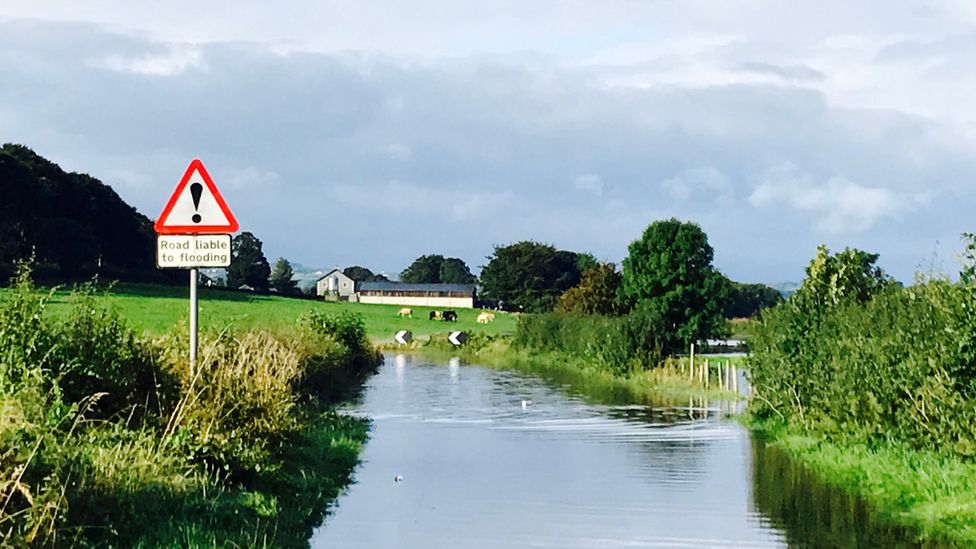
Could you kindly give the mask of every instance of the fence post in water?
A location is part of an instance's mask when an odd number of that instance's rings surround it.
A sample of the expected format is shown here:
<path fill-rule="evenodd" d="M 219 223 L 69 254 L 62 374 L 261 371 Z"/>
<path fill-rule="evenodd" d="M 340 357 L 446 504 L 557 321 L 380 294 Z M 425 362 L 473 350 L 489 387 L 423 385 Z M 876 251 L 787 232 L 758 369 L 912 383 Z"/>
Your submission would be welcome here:
<path fill-rule="evenodd" d="M 733 391 L 736 393 L 740 392 L 739 391 L 738 376 L 738 371 L 736 366 L 734 365 L 732 366 L 733 378 Z"/>
<path fill-rule="evenodd" d="M 704 385 L 706 389 L 708 388 L 709 384 L 709 380 L 710 366 L 709 361 L 706 357 L 705 361 L 704 376 Z"/>
<path fill-rule="evenodd" d="M 717 365 L 717 375 L 718 389 L 721 390 L 723 389 L 723 370 L 722 372 L 723 365 L 720 360 Z"/>
<path fill-rule="evenodd" d="M 691 343 L 690 348 L 690 356 L 689 360 L 690 374 L 690 381 L 694 383 L 695 368 L 694 359 L 694 355 L 695 347 L 694 343 Z"/>

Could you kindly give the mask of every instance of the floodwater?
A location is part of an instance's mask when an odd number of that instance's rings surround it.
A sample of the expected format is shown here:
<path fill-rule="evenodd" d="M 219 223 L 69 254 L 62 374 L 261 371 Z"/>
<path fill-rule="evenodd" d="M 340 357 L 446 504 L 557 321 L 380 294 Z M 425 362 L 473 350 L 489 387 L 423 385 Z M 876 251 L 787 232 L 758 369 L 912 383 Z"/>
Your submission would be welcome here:
<path fill-rule="evenodd" d="M 820 484 L 727 417 L 731 403 L 663 402 L 654 406 L 614 406 L 593 404 L 527 374 L 409 356 L 389 355 L 383 368 L 369 383 L 361 402 L 346 411 L 373 418 L 374 429 L 354 482 L 310 541 L 313 548 L 497 548 L 520 547 L 581 548 L 638 547 L 683 548 L 697 547 L 814 548 L 918 547 L 905 532 L 875 523 L 864 505 Z"/>

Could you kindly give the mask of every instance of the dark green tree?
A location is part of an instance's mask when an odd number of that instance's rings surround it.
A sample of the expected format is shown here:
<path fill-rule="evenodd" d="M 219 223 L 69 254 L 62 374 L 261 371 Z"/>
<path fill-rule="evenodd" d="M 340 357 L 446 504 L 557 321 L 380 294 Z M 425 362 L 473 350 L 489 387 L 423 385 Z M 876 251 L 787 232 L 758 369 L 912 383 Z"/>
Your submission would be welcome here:
<path fill-rule="evenodd" d="M 562 294 L 557 301 L 556 310 L 563 313 L 581 315 L 616 315 L 620 310 L 618 298 L 621 282 L 621 276 L 612 263 L 603 263 L 585 270 L 582 274 L 580 283 Z"/>
<path fill-rule="evenodd" d="M 33 255 L 35 259 L 35 277 L 42 279 L 67 280 L 88 278 L 97 273 L 102 276 L 133 280 L 158 280 L 165 277 L 154 266 L 154 235 L 151 222 L 122 200 L 112 188 L 85 174 L 68 173 L 25 146 L 8 144 L 0 146 L 0 276 L 4 283 L 12 272 L 15 261 Z"/>
<path fill-rule="evenodd" d="M 401 273 L 401 281 L 411 283 L 442 283 L 469 284 L 474 282 L 475 278 L 462 259 L 450 257 L 446 258 L 442 255 L 432 254 L 419 257 Z"/>
<path fill-rule="evenodd" d="M 270 287 L 283 294 L 293 294 L 298 293 L 298 289 L 297 282 L 293 279 L 294 273 L 291 263 L 281 256 L 276 262 L 270 274 Z"/>
<path fill-rule="evenodd" d="M 400 278 L 403 282 L 412 283 L 436 283 L 440 282 L 440 273 L 441 265 L 444 259 L 442 255 L 424 255 L 419 257 L 401 273 Z"/>
<path fill-rule="evenodd" d="M 228 286 L 232 288 L 238 288 L 243 285 L 247 285 L 257 290 L 267 290 L 269 286 L 270 266 L 262 251 L 262 242 L 251 233 L 246 231 L 234 237 L 232 243 L 232 263 L 227 269 L 227 276 Z"/>
<path fill-rule="evenodd" d="M 448 257 L 441 262 L 440 271 L 440 282 L 444 283 L 463 284 L 473 284 L 476 279 L 464 261 L 458 258 Z"/>
<path fill-rule="evenodd" d="M 497 246 L 487 265 L 482 269 L 481 278 L 485 298 L 505 302 L 506 306 L 530 312 L 539 312 L 552 310 L 558 297 L 567 290 L 577 285 L 580 281 L 580 273 L 577 267 L 577 254 L 566 251 L 558 251 L 552 246 L 530 241 L 524 241 L 505 246 Z"/>
<path fill-rule="evenodd" d="M 583 273 L 588 270 L 601 266 L 602 264 L 592 253 L 586 252 L 577 254 L 576 266 L 580 273 Z"/>
<path fill-rule="evenodd" d="M 730 292 L 725 307 L 725 318 L 751 318 L 763 309 L 770 308 L 784 301 L 779 291 L 767 285 L 761 284 L 751 284 L 728 281 Z"/>
<path fill-rule="evenodd" d="M 370 269 L 358 265 L 345 268 L 342 272 L 347 276 L 355 281 L 360 282 L 388 281 L 388 278 L 382 275 L 373 273 Z"/>
<path fill-rule="evenodd" d="M 712 266 L 713 252 L 706 235 L 696 223 L 685 223 L 674 218 L 650 224 L 640 238 L 630 244 L 628 257 L 624 259 L 621 294 L 625 304 L 632 308 L 640 307 L 649 316 L 661 316 L 654 323 L 654 329 L 664 329 L 665 333 L 659 335 L 661 352 L 669 354 L 685 348 L 688 344 L 724 334 L 726 327 L 723 312 L 728 293 L 727 279 Z"/>

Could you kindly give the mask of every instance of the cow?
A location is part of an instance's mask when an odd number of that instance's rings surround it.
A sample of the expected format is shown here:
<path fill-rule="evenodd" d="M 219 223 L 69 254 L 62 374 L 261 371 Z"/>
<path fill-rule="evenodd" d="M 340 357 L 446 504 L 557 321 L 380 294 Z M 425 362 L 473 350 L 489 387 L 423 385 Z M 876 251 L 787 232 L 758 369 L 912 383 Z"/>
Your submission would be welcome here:
<path fill-rule="evenodd" d="M 457 322 L 458 318 L 457 312 L 452 310 L 447 310 L 443 312 L 443 320 L 450 322 Z"/>
<path fill-rule="evenodd" d="M 440 320 L 442 319 L 442 315 L 441 311 L 439 311 L 433 310 L 435 311 L 430 311 L 429 316 L 429 320 Z"/>
<path fill-rule="evenodd" d="M 481 323 L 486 324 L 494 320 L 494 313 L 483 311 L 478 315 L 477 319 L 477 323 Z"/>
<path fill-rule="evenodd" d="M 402 308 L 397 312 L 397 316 L 401 318 L 406 317 L 412 318 L 412 309 L 408 308 Z"/>

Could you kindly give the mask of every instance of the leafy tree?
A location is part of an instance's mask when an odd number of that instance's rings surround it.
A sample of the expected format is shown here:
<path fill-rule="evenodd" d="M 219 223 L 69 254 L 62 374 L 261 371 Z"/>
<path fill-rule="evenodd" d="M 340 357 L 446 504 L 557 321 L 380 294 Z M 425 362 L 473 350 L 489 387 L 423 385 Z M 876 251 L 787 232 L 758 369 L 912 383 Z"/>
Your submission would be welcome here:
<path fill-rule="evenodd" d="M 112 188 L 86 174 L 68 173 L 23 145 L 4 144 L 0 149 L 0 277 L 5 282 L 13 270 L 14 263 L 33 254 L 36 260 L 35 277 L 62 280 L 90 278 L 93 274 L 134 280 L 157 280 L 168 277 L 156 269 L 153 261 L 155 236 L 150 221 L 121 199 Z"/>
<path fill-rule="evenodd" d="M 576 266 L 580 273 L 584 273 L 586 271 L 600 266 L 601 264 L 592 253 L 585 252 L 577 254 Z"/>
<path fill-rule="evenodd" d="M 443 260 L 440 267 L 440 282 L 444 283 L 463 284 L 473 284 L 477 278 L 470 272 L 470 270 L 462 259 L 449 257 Z"/>
<path fill-rule="evenodd" d="M 440 268 L 444 258 L 440 255 L 424 255 L 419 257 L 401 273 L 400 278 L 403 282 L 412 283 L 436 283 L 440 282 Z"/>
<path fill-rule="evenodd" d="M 353 280 L 358 282 L 389 281 L 389 279 L 382 275 L 373 273 L 370 269 L 360 266 L 351 266 L 342 270 L 344 274 Z"/>
<path fill-rule="evenodd" d="M 270 286 L 282 294 L 289 294 L 298 293 L 297 281 L 293 280 L 294 275 L 294 271 L 289 261 L 281 256 L 276 262 L 271 272 L 270 279 Z"/>
<path fill-rule="evenodd" d="M 963 233 L 962 238 L 965 244 L 965 248 L 960 257 L 962 268 L 960 272 L 960 282 L 967 285 L 976 283 L 976 234 L 970 233 Z"/>
<path fill-rule="evenodd" d="M 755 316 L 760 310 L 772 307 L 782 302 L 783 298 L 779 291 L 769 286 L 762 284 L 749 284 L 729 281 L 730 294 L 725 306 L 725 318 L 747 318 Z"/>
<path fill-rule="evenodd" d="M 269 284 L 270 266 L 262 250 L 262 242 L 251 233 L 246 231 L 234 237 L 232 243 L 232 263 L 227 269 L 228 287 L 237 288 L 245 284 L 257 290 L 268 290 Z"/>
<path fill-rule="evenodd" d="M 621 276 L 612 263 L 601 263 L 584 271 L 579 284 L 563 293 L 559 298 L 556 305 L 556 310 L 564 313 L 582 315 L 615 315 L 620 311 L 618 296 L 621 283 Z"/>
<path fill-rule="evenodd" d="M 621 294 L 626 305 L 650 311 L 662 318 L 655 319 L 654 329 L 665 330 L 660 336 L 660 348 L 665 353 L 672 353 L 694 342 L 718 335 L 724 335 L 726 328 L 722 309 L 728 294 L 727 279 L 712 266 L 713 252 L 706 235 L 697 224 L 681 222 L 673 218 L 668 220 L 654 222 L 646 228 L 641 238 L 630 244 L 628 257 L 624 259 Z"/>
<path fill-rule="evenodd" d="M 825 245 L 819 245 L 816 255 L 806 269 L 807 276 L 801 285 L 791 297 L 791 302 L 807 313 L 814 314 L 833 306 L 849 302 L 864 303 L 886 288 L 895 283 L 881 268 L 876 265 L 879 255 L 870 253 L 854 248 L 847 248 L 833 256 Z"/>
<path fill-rule="evenodd" d="M 580 282 L 580 273 L 577 267 L 577 254 L 566 251 L 558 251 L 552 246 L 530 241 L 524 241 L 506 246 L 497 246 L 487 265 L 482 269 L 481 278 L 485 298 L 504 302 L 509 306 L 531 312 L 551 311 L 559 295 Z"/>
<path fill-rule="evenodd" d="M 424 255 L 418 258 L 401 273 L 401 280 L 410 283 L 444 283 L 467 284 L 473 283 L 475 279 L 466 264 L 460 258 L 446 258 L 441 255 L 435 254 L 431 255 Z"/>

